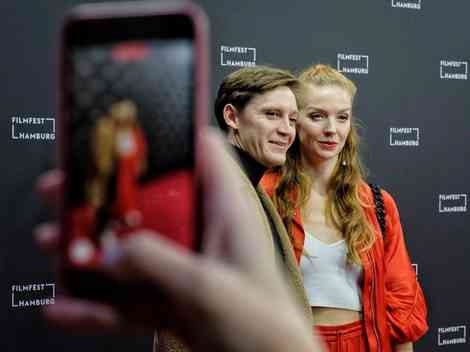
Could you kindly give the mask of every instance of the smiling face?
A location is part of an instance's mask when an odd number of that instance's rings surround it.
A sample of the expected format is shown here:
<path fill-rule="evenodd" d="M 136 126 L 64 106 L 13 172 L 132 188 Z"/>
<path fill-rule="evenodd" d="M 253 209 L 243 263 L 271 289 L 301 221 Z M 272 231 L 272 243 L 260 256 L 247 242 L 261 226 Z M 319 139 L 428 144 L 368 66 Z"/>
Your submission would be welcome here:
<path fill-rule="evenodd" d="M 342 151 L 351 128 L 352 106 L 352 98 L 346 89 L 335 85 L 318 86 L 314 85 L 309 85 L 304 97 L 305 99 L 305 105 L 301 111 L 297 125 L 297 132 L 300 143 L 300 147 L 301 153 L 304 159 L 313 164 L 321 162 L 330 161 L 336 163 L 340 152 Z"/>
<path fill-rule="evenodd" d="M 238 111 L 233 105 L 227 104 L 224 108 L 224 119 L 231 128 L 228 138 L 231 142 L 250 154 L 253 158 L 266 167 L 272 167 L 284 164 L 286 157 L 286 152 L 293 142 L 295 137 L 295 127 L 298 115 L 296 100 L 292 91 L 288 87 L 282 86 L 261 94 L 254 96 L 242 110 Z"/>

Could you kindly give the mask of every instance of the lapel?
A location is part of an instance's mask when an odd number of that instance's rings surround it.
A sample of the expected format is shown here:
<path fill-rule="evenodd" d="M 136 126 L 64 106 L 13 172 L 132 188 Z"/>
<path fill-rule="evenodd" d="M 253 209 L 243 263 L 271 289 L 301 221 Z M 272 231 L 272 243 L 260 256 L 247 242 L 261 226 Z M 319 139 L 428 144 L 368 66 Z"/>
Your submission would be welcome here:
<path fill-rule="evenodd" d="M 271 200 L 259 184 L 257 187 L 257 192 L 260 200 L 263 205 L 266 212 L 269 213 L 274 225 L 275 231 L 272 235 L 277 237 L 281 246 L 281 266 L 283 266 L 294 291 L 296 297 L 308 319 L 313 322 L 310 305 L 303 285 L 302 275 L 297 264 L 291 241 L 280 216 Z"/>
<path fill-rule="evenodd" d="M 269 250 L 273 258 L 275 255 L 274 243 L 271 234 L 271 229 L 270 225 L 269 220 L 259 197 L 256 190 L 253 186 L 250 180 L 239 164 L 235 161 L 233 153 L 229 150 L 226 151 L 232 156 L 227 158 L 230 162 L 229 166 L 232 172 L 236 173 L 242 182 L 242 186 L 240 191 L 248 201 L 253 203 L 255 208 L 255 215 L 262 221 L 263 227 L 263 232 L 262 236 L 269 247 Z"/>

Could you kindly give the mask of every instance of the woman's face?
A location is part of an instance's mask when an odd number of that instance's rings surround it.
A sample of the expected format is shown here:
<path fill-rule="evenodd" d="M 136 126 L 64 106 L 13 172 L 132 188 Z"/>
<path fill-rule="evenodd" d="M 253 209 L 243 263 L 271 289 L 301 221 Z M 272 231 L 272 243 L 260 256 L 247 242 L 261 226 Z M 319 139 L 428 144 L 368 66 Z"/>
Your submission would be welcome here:
<path fill-rule="evenodd" d="M 297 125 L 297 132 L 300 143 L 300 148 L 303 158 L 311 163 L 315 163 L 327 161 L 336 162 L 339 154 L 343 148 L 351 128 L 352 106 L 352 98 L 346 89 L 338 86 L 318 86 L 310 85 L 305 95 L 305 107 L 300 111 L 300 115 Z"/>

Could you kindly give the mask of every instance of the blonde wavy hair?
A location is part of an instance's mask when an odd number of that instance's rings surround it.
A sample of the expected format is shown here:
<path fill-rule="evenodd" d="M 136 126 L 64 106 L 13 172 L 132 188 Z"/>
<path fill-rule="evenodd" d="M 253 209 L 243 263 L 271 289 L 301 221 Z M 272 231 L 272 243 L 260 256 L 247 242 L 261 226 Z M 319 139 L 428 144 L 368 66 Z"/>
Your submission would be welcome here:
<path fill-rule="evenodd" d="M 375 238 L 374 232 L 362 208 L 367 205 L 360 195 L 360 186 L 364 184 L 365 172 L 359 156 L 359 140 L 357 120 L 353 118 L 351 128 L 339 157 L 328 185 L 325 216 L 327 221 L 343 234 L 348 248 L 348 262 L 360 264 L 360 252 L 371 247 Z M 311 181 L 302 168 L 301 162 L 299 141 L 297 137 L 289 151 L 285 165 L 273 170 L 281 175 L 280 180 L 274 193 L 273 200 L 290 234 L 291 233 L 293 216 L 296 208 L 301 208 L 306 205 L 310 193 Z M 308 98 L 308 94 L 312 94 L 312 87 L 333 86 L 344 88 L 350 95 L 353 103 L 357 90 L 355 84 L 335 69 L 327 65 L 317 64 L 308 68 L 298 76 L 301 84 L 295 92 L 299 103 L 299 110 L 305 109 Z"/>

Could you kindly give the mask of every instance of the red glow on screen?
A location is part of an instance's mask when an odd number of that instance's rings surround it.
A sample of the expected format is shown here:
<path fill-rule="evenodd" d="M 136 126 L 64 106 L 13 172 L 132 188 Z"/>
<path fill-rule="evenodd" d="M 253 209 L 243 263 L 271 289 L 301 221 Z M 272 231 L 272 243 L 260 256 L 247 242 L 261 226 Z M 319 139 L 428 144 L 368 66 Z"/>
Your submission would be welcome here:
<path fill-rule="evenodd" d="M 114 60 L 121 62 L 126 62 L 139 61 L 144 59 L 149 53 L 150 49 L 146 43 L 142 42 L 125 42 L 127 43 L 116 44 L 112 49 L 111 55 Z"/>

